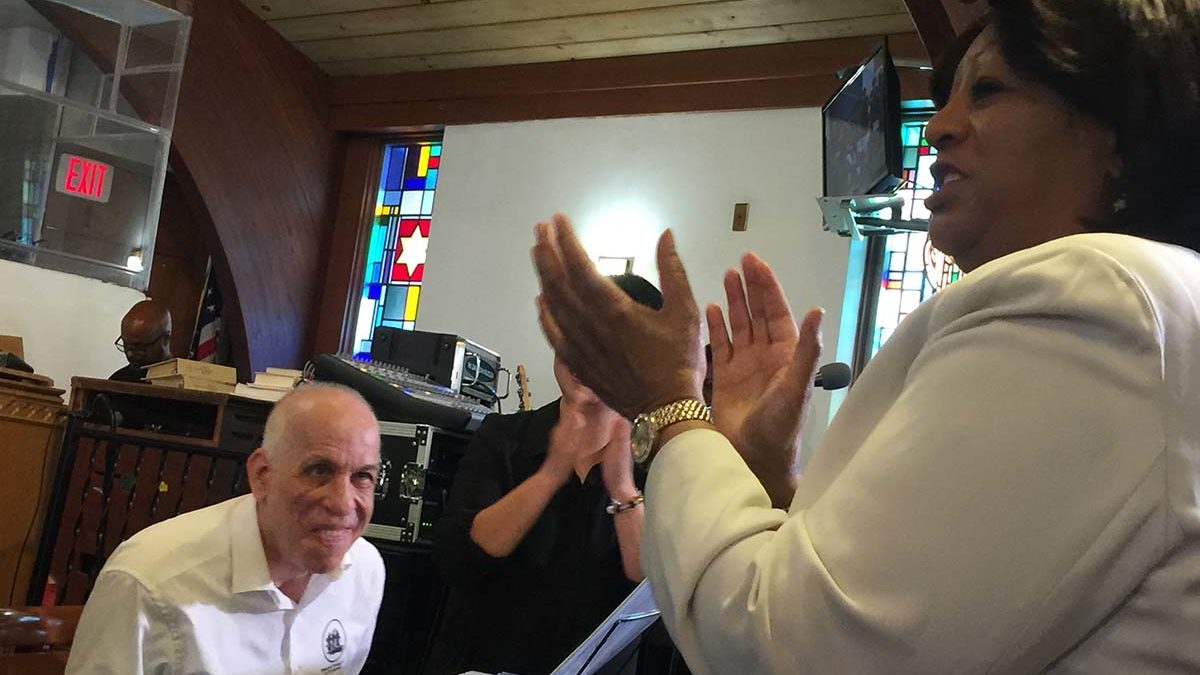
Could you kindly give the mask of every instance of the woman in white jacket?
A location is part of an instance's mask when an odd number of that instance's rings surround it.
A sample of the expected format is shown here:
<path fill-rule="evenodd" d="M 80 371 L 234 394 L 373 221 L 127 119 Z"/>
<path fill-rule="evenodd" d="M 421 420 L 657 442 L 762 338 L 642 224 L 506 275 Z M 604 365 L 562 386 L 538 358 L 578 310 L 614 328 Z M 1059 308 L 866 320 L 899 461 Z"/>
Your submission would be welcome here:
<path fill-rule="evenodd" d="M 1022 673 L 1155 674 L 1200 672 L 1200 273 L 1196 160 L 1200 155 L 1200 6 L 1193 0 L 991 0 L 987 23 L 969 32 L 934 76 L 939 110 L 926 133 L 939 152 L 929 236 L 969 273 L 907 317 L 851 390 L 802 477 L 795 472 L 796 447 L 819 343 L 820 310 L 809 310 L 798 327 L 769 268 L 747 255 L 742 274 L 727 272 L 728 321 L 715 305 L 706 310 L 715 366 L 712 424 L 679 400 L 700 398 L 699 314 L 669 232 L 660 241 L 659 264 L 665 305 L 657 313 L 634 305 L 596 274 L 563 216 L 539 225 L 534 256 L 542 282 L 541 321 L 560 358 L 614 409 L 642 421 L 654 458 L 646 494 L 643 564 L 667 623 L 694 673 Z"/>

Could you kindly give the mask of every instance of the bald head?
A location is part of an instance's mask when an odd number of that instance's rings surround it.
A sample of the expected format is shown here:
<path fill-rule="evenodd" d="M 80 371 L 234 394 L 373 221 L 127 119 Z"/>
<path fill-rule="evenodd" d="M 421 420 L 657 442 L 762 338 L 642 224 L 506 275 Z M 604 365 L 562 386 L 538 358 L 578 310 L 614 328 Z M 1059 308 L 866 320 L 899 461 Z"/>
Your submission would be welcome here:
<path fill-rule="evenodd" d="M 128 330 L 133 330 L 146 327 L 159 332 L 171 330 L 171 316 L 169 310 L 162 304 L 154 300 L 144 300 L 134 305 L 122 319 L 121 329 L 123 334 Z"/>
<path fill-rule="evenodd" d="M 256 502 L 259 528 L 273 580 L 277 583 L 313 572 L 323 573 L 336 569 L 355 540 L 361 535 L 372 515 L 380 464 L 380 439 L 377 421 L 371 409 L 357 392 L 337 384 L 316 384 L 303 386 L 277 402 L 267 421 L 262 446 L 247 459 L 247 473 Z"/>
<path fill-rule="evenodd" d="M 165 306 L 153 300 L 145 300 L 134 305 L 123 318 L 121 324 L 121 337 L 127 359 L 131 365 L 142 367 L 171 358 L 170 339 L 172 328 L 171 315 Z"/>
<path fill-rule="evenodd" d="M 374 436 L 378 436 L 378 424 L 372 409 L 357 391 L 345 386 L 331 383 L 315 383 L 304 385 L 280 399 L 274 406 L 265 425 L 262 447 L 267 456 L 273 459 L 280 456 L 290 447 L 300 446 L 316 433 L 330 429 L 332 425 L 344 425 L 353 429 L 369 429 Z"/>

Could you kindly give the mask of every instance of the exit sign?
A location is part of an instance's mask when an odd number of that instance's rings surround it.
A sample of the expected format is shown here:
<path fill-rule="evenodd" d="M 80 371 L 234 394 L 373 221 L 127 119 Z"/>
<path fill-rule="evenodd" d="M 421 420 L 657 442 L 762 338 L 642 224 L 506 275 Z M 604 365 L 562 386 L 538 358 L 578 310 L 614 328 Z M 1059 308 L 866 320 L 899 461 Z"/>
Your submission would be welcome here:
<path fill-rule="evenodd" d="M 106 203 L 110 197 L 113 175 L 112 166 L 95 160 L 64 153 L 60 157 L 56 181 L 56 191 L 96 202 Z"/>

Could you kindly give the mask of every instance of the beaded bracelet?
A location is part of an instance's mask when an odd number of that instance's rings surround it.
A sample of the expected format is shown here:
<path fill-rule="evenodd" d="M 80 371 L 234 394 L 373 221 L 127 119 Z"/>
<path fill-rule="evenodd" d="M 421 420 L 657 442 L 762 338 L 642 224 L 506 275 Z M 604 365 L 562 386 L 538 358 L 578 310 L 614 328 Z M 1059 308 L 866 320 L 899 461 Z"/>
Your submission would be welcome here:
<path fill-rule="evenodd" d="M 621 502 L 610 499 L 610 503 L 605 509 L 608 514 L 614 515 L 628 511 L 633 509 L 644 502 L 644 496 L 640 491 L 634 498 L 627 502 Z"/>

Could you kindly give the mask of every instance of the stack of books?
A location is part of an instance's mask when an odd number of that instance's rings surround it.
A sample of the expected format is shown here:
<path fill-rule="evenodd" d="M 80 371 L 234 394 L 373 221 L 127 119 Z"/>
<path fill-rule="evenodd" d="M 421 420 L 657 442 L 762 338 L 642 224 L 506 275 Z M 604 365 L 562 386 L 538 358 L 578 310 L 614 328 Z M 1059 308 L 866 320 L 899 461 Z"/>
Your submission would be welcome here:
<path fill-rule="evenodd" d="M 237 378 L 235 368 L 210 363 L 179 358 L 174 358 L 147 366 L 146 379 L 156 385 L 228 394 L 234 392 Z"/>
<path fill-rule="evenodd" d="M 253 383 L 238 384 L 233 392 L 235 395 L 267 401 L 277 401 L 297 386 L 302 379 L 303 375 L 302 371 L 292 369 L 269 367 L 263 372 L 256 372 Z"/>

